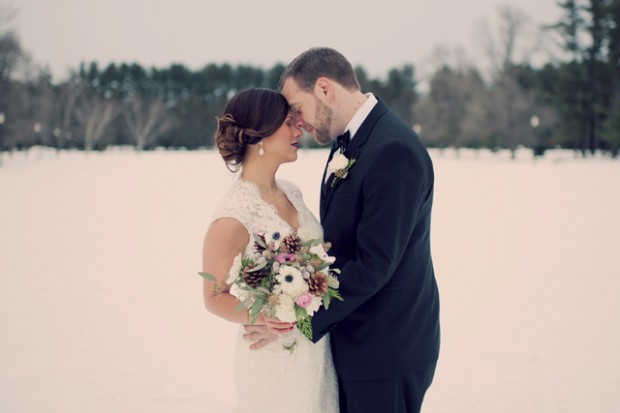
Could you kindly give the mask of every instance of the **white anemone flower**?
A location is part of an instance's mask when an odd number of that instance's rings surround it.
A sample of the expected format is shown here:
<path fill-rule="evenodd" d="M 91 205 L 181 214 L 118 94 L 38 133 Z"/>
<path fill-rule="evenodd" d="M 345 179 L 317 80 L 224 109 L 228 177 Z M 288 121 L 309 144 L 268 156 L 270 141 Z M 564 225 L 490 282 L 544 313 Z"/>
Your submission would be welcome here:
<path fill-rule="evenodd" d="M 318 297 L 314 296 L 313 297 L 311 304 L 307 307 L 305 309 L 308 315 L 311 316 L 317 311 L 318 311 L 321 306 L 323 302 L 322 297 Z"/>
<path fill-rule="evenodd" d="M 279 273 L 276 278 L 280 285 L 283 292 L 293 297 L 295 297 L 303 292 L 308 291 L 308 286 L 303 277 L 302 273 L 297 269 L 291 266 L 281 265 L 280 268 Z"/>
<path fill-rule="evenodd" d="M 327 262 L 331 264 L 333 264 L 335 260 L 335 257 L 329 256 L 327 252 L 324 249 L 322 244 L 321 244 L 313 246 L 309 249 L 310 253 L 316 254 L 318 257 Z"/>
<path fill-rule="evenodd" d="M 241 301 L 245 301 L 248 297 L 248 292 L 244 290 L 242 290 L 236 283 L 231 286 L 229 293 L 230 294 L 237 298 Z"/>
<path fill-rule="evenodd" d="M 293 322 L 297 321 L 295 312 L 294 307 L 294 302 L 292 297 L 284 293 L 280 293 L 278 296 L 278 303 L 275 308 L 275 317 L 281 321 L 286 322 Z"/>
<path fill-rule="evenodd" d="M 242 265 L 242 254 L 240 253 L 234 258 L 233 263 L 229 272 L 228 279 L 227 277 L 226 283 L 230 285 L 234 283 L 239 275 Z"/>

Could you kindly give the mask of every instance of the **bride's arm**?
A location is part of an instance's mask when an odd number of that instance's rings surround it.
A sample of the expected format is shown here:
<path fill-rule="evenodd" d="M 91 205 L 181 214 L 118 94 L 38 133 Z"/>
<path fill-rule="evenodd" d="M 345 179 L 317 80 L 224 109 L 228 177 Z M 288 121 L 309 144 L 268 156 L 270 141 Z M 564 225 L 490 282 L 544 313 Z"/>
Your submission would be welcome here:
<path fill-rule="evenodd" d="M 212 223 L 206 234 L 203 246 L 203 271 L 214 276 L 216 281 L 204 279 L 203 286 L 203 293 L 205 305 L 208 311 L 227 320 L 240 324 L 249 324 L 248 309 L 237 310 L 240 300 L 228 293 L 229 288 L 225 281 L 234 259 L 239 253 L 243 253 L 249 241 L 249 234 L 244 226 L 237 220 L 233 218 L 221 218 Z M 289 331 L 293 328 L 294 324 L 265 318 L 261 313 L 254 324 L 267 326 L 270 331 L 281 334 Z"/>
<path fill-rule="evenodd" d="M 204 279 L 203 291 L 205 306 L 211 313 L 230 321 L 241 324 L 248 324 L 248 309 L 237 310 L 240 301 L 228 292 L 229 288 L 226 282 L 234 257 L 243 252 L 249 241 L 249 234 L 243 225 L 234 218 L 223 218 L 213 222 L 207 231 L 203 246 L 203 271 L 214 276 L 217 281 Z M 220 294 L 215 293 L 219 288 Z"/>

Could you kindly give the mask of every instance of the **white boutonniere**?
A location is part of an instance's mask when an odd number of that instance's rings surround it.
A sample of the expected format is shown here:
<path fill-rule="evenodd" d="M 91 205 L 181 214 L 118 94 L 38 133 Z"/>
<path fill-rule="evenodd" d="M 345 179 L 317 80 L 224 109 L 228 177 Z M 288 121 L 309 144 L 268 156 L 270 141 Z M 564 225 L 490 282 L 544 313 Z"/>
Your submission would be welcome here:
<path fill-rule="evenodd" d="M 356 159 L 348 159 L 343 153 L 335 154 L 331 161 L 329 162 L 327 170 L 335 176 L 332 178 L 331 187 L 333 187 L 340 180 L 344 179 L 348 176 L 348 172 L 356 161 Z"/>

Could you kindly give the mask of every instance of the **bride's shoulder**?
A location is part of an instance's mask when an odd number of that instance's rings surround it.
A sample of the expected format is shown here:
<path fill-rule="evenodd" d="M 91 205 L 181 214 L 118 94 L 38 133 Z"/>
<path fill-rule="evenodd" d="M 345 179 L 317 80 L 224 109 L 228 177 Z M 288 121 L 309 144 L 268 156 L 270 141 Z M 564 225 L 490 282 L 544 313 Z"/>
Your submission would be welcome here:
<path fill-rule="evenodd" d="M 256 198 L 253 189 L 249 186 L 244 184 L 242 180 L 238 179 L 225 191 L 223 196 L 217 204 L 215 209 L 216 215 L 233 210 L 244 209 L 250 201 Z"/>

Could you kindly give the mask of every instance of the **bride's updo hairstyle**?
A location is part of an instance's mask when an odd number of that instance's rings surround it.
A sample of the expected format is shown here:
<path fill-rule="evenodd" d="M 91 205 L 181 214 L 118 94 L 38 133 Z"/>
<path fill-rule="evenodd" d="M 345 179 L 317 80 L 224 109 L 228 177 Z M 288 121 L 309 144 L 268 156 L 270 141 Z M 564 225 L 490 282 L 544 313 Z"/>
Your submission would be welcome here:
<path fill-rule="evenodd" d="M 248 145 L 255 144 L 276 132 L 283 123 L 288 115 L 290 108 L 285 98 L 279 93 L 269 89 L 257 88 L 250 88 L 237 93 L 227 103 L 222 116 L 218 118 L 217 128 L 214 138 L 215 144 L 227 166 L 233 172 L 238 171 L 244 159 Z"/>

